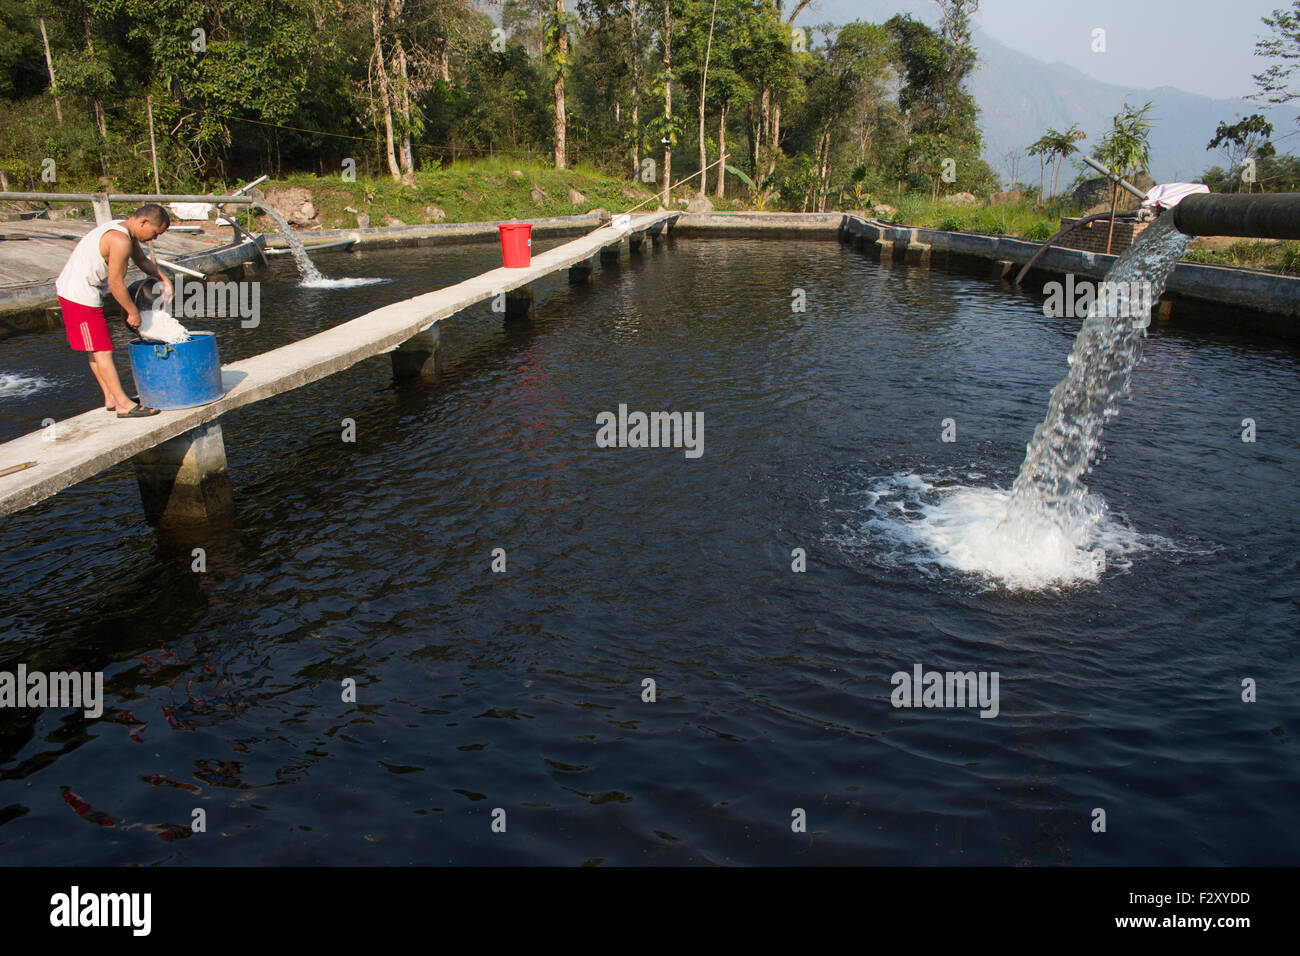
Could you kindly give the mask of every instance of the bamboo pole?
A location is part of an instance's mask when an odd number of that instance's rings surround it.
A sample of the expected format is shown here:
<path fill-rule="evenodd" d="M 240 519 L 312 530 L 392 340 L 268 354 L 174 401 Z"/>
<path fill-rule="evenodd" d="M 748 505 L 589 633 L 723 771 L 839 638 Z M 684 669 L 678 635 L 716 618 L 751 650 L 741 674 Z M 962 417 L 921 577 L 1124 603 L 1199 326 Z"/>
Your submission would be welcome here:
<path fill-rule="evenodd" d="M 157 161 L 152 109 L 152 97 L 149 93 L 146 98 L 150 138 L 151 158 L 156 192 L 161 194 Z"/>
<path fill-rule="evenodd" d="M 39 21 L 44 48 L 44 53 L 54 98 L 56 117 L 58 124 L 62 125 L 61 109 L 57 89 L 57 84 L 47 35 L 43 17 Z"/>

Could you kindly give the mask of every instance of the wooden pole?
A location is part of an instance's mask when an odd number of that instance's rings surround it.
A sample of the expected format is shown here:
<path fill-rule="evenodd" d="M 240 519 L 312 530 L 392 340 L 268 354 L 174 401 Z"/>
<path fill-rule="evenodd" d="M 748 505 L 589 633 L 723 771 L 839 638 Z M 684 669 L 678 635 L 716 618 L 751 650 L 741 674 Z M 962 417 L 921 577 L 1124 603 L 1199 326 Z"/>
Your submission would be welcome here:
<path fill-rule="evenodd" d="M 707 161 L 707 154 L 705 142 L 705 107 L 707 79 L 717 2 L 714 0 L 713 4 L 704 65 L 701 82 L 699 117 L 699 131 L 700 181 L 698 191 L 699 197 L 705 197 L 707 189 L 707 178 L 704 171 Z"/>
<path fill-rule="evenodd" d="M 57 90 L 57 83 L 52 62 L 52 58 L 43 17 L 39 21 L 44 48 L 44 53 L 54 98 L 56 117 L 58 124 L 62 124 L 61 110 Z"/>
<path fill-rule="evenodd" d="M 150 93 L 146 99 L 150 138 L 151 158 L 153 170 L 153 175 L 155 183 L 155 192 L 161 194 L 157 161 L 152 109 L 152 97 Z"/>

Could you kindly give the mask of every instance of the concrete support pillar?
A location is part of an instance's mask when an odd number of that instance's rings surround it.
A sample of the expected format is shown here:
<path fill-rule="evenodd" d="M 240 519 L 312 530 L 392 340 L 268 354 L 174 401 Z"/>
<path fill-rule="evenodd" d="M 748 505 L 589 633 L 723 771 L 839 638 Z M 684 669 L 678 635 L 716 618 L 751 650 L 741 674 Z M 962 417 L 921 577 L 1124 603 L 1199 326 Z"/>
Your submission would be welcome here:
<path fill-rule="evenodd" d="M 627 239 L 620 239 L 619 242 L 603 247 L 600 251 L 600 259 L 601 263 L 617 264 L 619 262 L 624 244 Z"/>
<path fill-rule="evenodd" d="M 505 316 L 507 320 L 531 320 L 533 309 L 533 293 L 531 285 L 526 285 L 506 292 L 506 309 Z"/>
<path fill-rule="evenodd" d="M 996 260 L 993 266 L 993 277 L 1007 281 L 1012 281 L 1019 268 L 1015 263 L 1009 260 Z"/>
<path fill-rule="evenodd" d="M 894 256 L 894 241 L 879 239 L 874 242 L 874 248 L 876 257 L 883 263 L 892 263 Z"/>
<path fill-rule="evenodd" d="M 417 334 L 400 345 L 390 353 L 394 377 L 398 379 L 424 378 L 430 380 L 436 379 L 442 372 L 442 355 L 440 347 L 440 324 L 435 324 L 428 329 Z"/>
<path fill-rule="evenodd" d="M 575 264 L 568 269 L 568 280 L 570 284 L 581 284 L 590 281 L 591 275 L 596 269 L 598 262 L 598 257 L 594 256 Z"/>
<path fill-rule="evenodd" d="M 112 217 L 111 209 L 106 192 L 98 194 L 94 194 L 92 200 L 92 206 L 96 221 L 96 225 L 101 225 L 106 222 L 111 221 Z"/>
<path fill-rule="evenodd" d="M 660 241 L 664 238 L 664 222 L 659 222 L 649 228 L 648 233 L 649 234 L 653 245 L 658 245 Z"/>
<path fill-rule="evenodd" d="M 1168 297 L 1162 296 L 1158 302 L 1155 311 L 1156 322 L 1165 323 L 1169 322 L 1172 317 L 1174 306 L 1174 300 Z"/>
<path fill-rule="evenodd" d="M 931 245 L 913 241 L 908 243 L 905 249 L 904 256 L 906 262 L 911 265 L 923 265 L 928 266 L 930 263 Z"/>
<path fill-rule="evenodd" d="M 216 422 L 209 422 L 139 454 L 133 460 L 147 520 L 152 524 L 192 524 L 218 521 L 229 517 L 234 509 L 221 426 Z"/>
<path fill-rule="evenodd" d="M 629 234 L 628 240 L 630 253 L 637 253 L 641 252 L 643 243 L 646 237 L 646 232 L 641 232 Z"/>

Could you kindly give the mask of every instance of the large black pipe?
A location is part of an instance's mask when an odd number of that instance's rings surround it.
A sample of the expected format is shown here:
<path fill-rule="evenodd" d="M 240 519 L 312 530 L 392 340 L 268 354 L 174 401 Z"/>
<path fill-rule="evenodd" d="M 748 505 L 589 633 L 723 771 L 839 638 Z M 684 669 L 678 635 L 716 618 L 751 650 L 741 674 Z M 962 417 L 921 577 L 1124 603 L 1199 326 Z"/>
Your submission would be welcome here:
<path fill-rule="evenodd" d="M 1220 194 L 1199 193 L 1186 196 L 1173 209 L 1173 223 L 1179 231 L 1192 236 L 1223 236 L 1268 239 L 1300 239 L 1300 193 Z"/>

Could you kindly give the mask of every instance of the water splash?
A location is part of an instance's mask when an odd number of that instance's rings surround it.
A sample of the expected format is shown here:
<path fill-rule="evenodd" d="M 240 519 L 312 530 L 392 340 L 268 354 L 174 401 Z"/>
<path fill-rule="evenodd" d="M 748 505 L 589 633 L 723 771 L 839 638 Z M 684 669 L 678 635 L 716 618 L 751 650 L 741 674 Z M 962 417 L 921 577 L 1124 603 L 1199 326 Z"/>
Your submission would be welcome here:
<path fill-rule="evenodd" d="M 275 222 L 279 231 L 285 238 L 304 283 L 323 283 L 326 279 L 315 266 L 308 254 L 305 247 L 295 234 L 287 221 L 277 212 L 267 204 L 255 200 L 252 205 L 261 210 Z"/>
<path fill-rule="evenodd" d="M 1132 316 L 1125 296 L 1092 305 L 1068 357 L 1069 371 L 1052 391 L 1044 421 L 1036 428 L 1008 500 L 1008 520 L 1056 524 L 1066 531 L 1097 520 L 1082 479 L 1099 452 L 1104 424 L 1118 412 L 1119 401 L 1128 394 L 1132 371 L 1139 359 L 1149 315 Z M 1117 289 L 1145 288 L 1148 302 L 1158 302 L 1168 276 L 1192 239 L 1175 228 L 1169 214 L 1150 226 L 1110 269 L 1103 282 Z"/>
<path fill-rule="evenodd" d="M 1069 371 L 1051 393 L 1046 414 L 1027 445 L 1026 456 L 1010 491 L 937 482 L 909 474 L 874 480 L 871 518 L 863 530 L 886 545 L 925 552 L 914 560 L 986 576 L 1013 590 L 1034 590 L 1097 580 L 1110 567 L 1126 565 L 1133 552 L 1169 545 L 1163 538 L 1140 535 L 1110 511 L 1100 496 L 1090 493 L 1083 480 L 1100 451 L 1103 428 L 1127 392 L 1151 316 L 1135 304 L 1157 302 L 1172 269 L 1192 238 L 1175 230 L 1168 214 L 1149 227 L 1112 267 L 1101 284 L 1119 294 L 1097 299 L 1085 318 L 1068 357 Z"/>
<path fill-rule="evenodd" d="M 0 372 L 0 397 L 19 397 L 35 393 L 52 387 L 55 383 L 43 377 L 16 373 Z"/>

